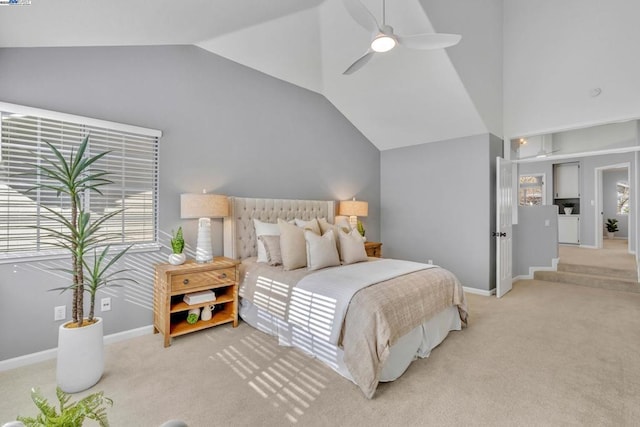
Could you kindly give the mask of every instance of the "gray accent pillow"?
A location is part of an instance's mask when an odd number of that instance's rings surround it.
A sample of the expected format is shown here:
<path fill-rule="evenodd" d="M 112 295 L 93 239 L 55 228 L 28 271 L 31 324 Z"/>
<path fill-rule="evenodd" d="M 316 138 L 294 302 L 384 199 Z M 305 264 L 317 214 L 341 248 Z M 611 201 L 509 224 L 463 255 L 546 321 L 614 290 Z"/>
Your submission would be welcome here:
<path fill-rule="evenodd" d="M 280 243 L 280 235 L 262 235 L 258 239 L 263 243 L 266 253 L 267 263 L 273 266 L 282 265 L 282 259 Z"/>
<path fill-rule="evenodd" d="M 260 239 L 260 236 L 265 235 L 279 235 L 280 231 L 278 224 L 273 223 L 269 223 L 263 222 L 257 219 L 253 219 L 254 226 L 257 240 L 257 262 L 268 262 L 266 251 L 264 244 Z"/>
<path fill-rule="evenodd" d="M 284 270 L 292 270 L 304 267 L 306 267 L 307 258 L 306 255 L 306 244 L 303 229 L 280 219 L 278 219 L 278 225 L 280 229 L 280 244 L 282 259 Z"/>

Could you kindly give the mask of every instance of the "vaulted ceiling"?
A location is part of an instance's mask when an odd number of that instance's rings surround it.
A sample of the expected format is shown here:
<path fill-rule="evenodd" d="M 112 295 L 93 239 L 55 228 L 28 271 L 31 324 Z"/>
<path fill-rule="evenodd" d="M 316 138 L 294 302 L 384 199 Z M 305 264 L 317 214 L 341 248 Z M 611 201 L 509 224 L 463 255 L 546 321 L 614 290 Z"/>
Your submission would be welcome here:
<path fill-rule="evenodd" d="M 414 0 L 388 1 L 386 15 L 387 21 L 398 34 L 407 35 L 431 32 L 458 33 L 463 37 L 459 45 L 444 50 L 424 51 L 398 48 L 384 54 L 378 54 L 361 70 L 351 75 L 342 75 L 343 71 L 367 50 L 371 36 L 350 17 L 341 0 L 153 0 L 32 0 L 31 6 L 5 6 L 0 9 L 0 47 L 193 44 L 221 56 L 323 95 L 357 127 L 374 145 L 383 150 L 489 132 L 501 136 L 501 52 L 501 10 L 487 10 L 487 5 L 500 5 L 500 1 L 488 0 L 474 12 L 467 9 L 464 14 L 447 0 Z M 382 0 L 361 0 L 380 22 L 382 12 Z M 484 13 L 499 26 L 485 20 L 479 24 L 477 13 Z"/>

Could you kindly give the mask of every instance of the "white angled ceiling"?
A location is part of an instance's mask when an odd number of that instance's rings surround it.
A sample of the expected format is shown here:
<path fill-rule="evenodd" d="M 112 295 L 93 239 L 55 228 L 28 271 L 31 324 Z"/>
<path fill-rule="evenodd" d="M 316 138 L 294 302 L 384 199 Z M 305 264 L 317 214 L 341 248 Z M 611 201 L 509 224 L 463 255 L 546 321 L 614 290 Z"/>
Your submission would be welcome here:
<path fill-rule="evenodd" d="M 371 36 L 349 16 L 341 0 L 241 0 L 72 0 L 32 0 L 32 6 L 17 7 L 5 6 L 0 11 L 0 47 L 192 44 L 275 77 L 322 94 L 340 110 L 374 145 L 383 150 L 489 132 L 500 134 L 500 129 L 488 129 L 450 59 L 447 50 L 422 51 L 397 48 L 386 54 L 378 54 L 360 71 L 346 77 L 342 72 L 366 51 Z M 455 32 L 447 28 L 434 28 L 419 0 L 401 0 L 387 3 L 387 23 L 393 26 L 396 34 L 405 35 L 430 32 Z M 382 0 L 361 0 L 380 21 Z M 465 33 L 460 45 L 449 48 L 465 52 Z"/>

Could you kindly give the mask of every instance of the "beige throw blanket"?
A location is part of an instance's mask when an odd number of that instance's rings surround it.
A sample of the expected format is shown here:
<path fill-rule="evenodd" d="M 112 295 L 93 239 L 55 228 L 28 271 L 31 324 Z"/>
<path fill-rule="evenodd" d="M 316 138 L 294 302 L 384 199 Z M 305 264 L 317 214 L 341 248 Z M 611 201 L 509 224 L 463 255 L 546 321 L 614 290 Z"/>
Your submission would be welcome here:
<path fill-rule="evenodd" d="M 355 295 L 351 301 L 344 323 L 342 341 L 344 352 L 344 360 L 355 382 L 369 399 L 373 396 L 378 383 L 381 369 L 389 355 L 389 349 L 401 337 L 425 321 L 430 319 L 436 314 L 452 305 L 457 305 L 461 320 L 466 323 L 467 319 L 466 304 L 461 284 L 452 273 L 444 269 L 438 267 L 419 271 L 398 277 L 369 287 Z"/>

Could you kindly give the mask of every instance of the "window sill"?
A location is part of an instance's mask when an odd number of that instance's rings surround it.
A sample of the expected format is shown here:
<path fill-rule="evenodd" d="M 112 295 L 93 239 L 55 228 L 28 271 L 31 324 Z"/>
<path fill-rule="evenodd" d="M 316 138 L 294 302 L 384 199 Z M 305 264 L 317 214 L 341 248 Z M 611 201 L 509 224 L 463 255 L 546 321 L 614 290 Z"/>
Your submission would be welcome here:
<path fill-rule="evenodd" d="M 70 259 L 69 251 L 55 250 L 56 251 L 41 252 L 37 253 L 31 252 L 27 252 L 19 254 L 4 254 L 0 255 L 0 265 L 5 264 L 13 264 L 29 262 L 46 261 L 60 259 Z M 148 243 L 144 244 L 134 244 L 132 248 L 128 251 L 128 254 L 150 252 L 155 252 L 160 250 L 162 246 L 158 243 Z M 113 245 L 111 249 L 113 252 L 126 248 L 128 245 Z"/>

